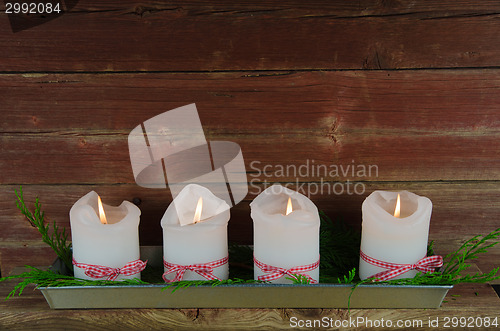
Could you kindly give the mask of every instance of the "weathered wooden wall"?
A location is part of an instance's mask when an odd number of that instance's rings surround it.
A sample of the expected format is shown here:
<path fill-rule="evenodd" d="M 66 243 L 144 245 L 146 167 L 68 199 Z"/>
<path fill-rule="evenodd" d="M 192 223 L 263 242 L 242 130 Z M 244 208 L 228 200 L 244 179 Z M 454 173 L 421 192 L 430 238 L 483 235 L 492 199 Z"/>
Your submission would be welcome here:
<path fill-rule="evenodd" d="M 268 1 L 259 3 L 222 1 L 80 1 L 71 11 L 54 20 L 13 34 L 6 15 L 0 12 L 0 248 L 2 273 L 22 264 L 46 264 L 54 257 L 15 208 L 14 189 L 22 184 L 28 201 L 39 195 L 49 219 L 69 227 L 68 211 L 75 201 L 90 190 L 97 190 L 110 205 L 140 197 L 142 213 L 140 236 L 143 244 L 161 244 L 160 219 L 171 199 L 169 191 L 139 188 L 134 182 L 128 154 L 127 135 L 138 123 L 167 110 L 195 102 L 208 140 L 230 140 L 241 145 L 250 180 L 274 182 L 296 182 L 292 176 L 259 176 L 250 166 L 252 161 L 275 165 L 304 164 L 308 159 L 325 165 L 377 164 L 379 176 L 326 178 L 331 183 L 348 180 L 366 185 L 363 195 L 315 194 L 310 198 L 331 217 L 341 216 L 355 226 L 361 225 L 361 201 L 373 190 L 407 189 L 430 198 L 434 205 L 430 236 L 444 252 L 474 234 L 488 232 L 500 226 L 500 139 L 500 4 L 496 1 Z M 229 239 L 249 243 L 253 239 L 248 203 L 255 197 L 254 188 L 244 201 L 232 210 Z M 498 265 L 498 250 L 494 258 L 479 260 L 478 265 Z M 299 177 L 300 183 L 319 183 L 318 176 Z"/>

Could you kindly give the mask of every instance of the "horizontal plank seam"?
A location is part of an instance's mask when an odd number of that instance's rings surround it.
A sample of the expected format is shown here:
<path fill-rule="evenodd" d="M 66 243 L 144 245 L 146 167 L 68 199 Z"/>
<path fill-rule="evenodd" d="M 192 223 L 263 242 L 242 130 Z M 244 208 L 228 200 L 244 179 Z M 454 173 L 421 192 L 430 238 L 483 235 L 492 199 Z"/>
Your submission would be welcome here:
<path fill-rule="evenodd" d="M 277 18 L 282 19 L 299 19 L 303 18 L 322 19 L 320 18 L 336 19 L 340 20 L 345 19 L 357 19 L 374 18 L 378 18 L 409 17 L 416 16 L 415 19 L 422 20 L 454 19 L 465 18 L 481 17 L 490 16 L 496 16 L 500 14 L 499 12 L 487 12 L 481 13 L 475 12 L 466 12 L 454 14 L 435 16 L 432 15 L 432 12 L 428 11 L 417 11 L 415 12 L 398 13 L 378 14 L 358 15 L 354 15 L 338 16 L 334 14 L 318 15 L 313 14 L 309 15 L 301 16 L 279 17 Z"/>
<path fill-rule="evenodd" d="M 336 69 L 328 68 L 304 68 L 298 69 L 294 68 L 286 69 L 238 69 L 216 70 L 154 70 L 150 71 L 132 70 L 127 70 L 109 71 L 105 70 L 99 71 L 73 71 L 69 70 L 59 71 L 37 71 L 29 70 L 25 71 L 13 70 L 0 70 L 0 75 L 33 74 L 66 74 L 73 75 L 82 74 L 105 75 L 130 74 L 196 74 L 219 73 L 264 73 L 261 75 L 246 75 L 243 77 L 266 77 L 265 73 L 270 73 L 269 76 L 279 75 L 272 73 L 281 73 L 280 75 L 290 75 L 295 73 L 312 72 L 369 72 L 373 71 L 377 72 L 412 71 L 449 71 L 486 70 L 499 70 L 500 66 L 471 66 L 453 67 L 449 67 L 395 68 L 372 68 L 368 69 L 352 68 L 340 68 Z"/>
<path fill-rule="evenodd" d="M 491 16 L 495 16 L 500 15 L 500 13 L 498 12 L 487 12 L 485 13 L 466 13 L 454 14 L 442 16 L 437 16 L 423 17 L 419 19 L 424 20 L 429 20 L 446 19 L 465 18 L 478 17 Z"/>
<path fill-rule="evenodd" d="M 351 130 L 347 133 L 339 132 L 334 134 L 335 138 L 347 137 L 351 135 L 356 134 L 358 138 L 365 137 L 382 136 L 380 137 L 390 136 L 396 136 L 400 138 L 418 137 L 419 138 L 446 137 L 494 137 L 500 135 L 500 129 L 491 129 L 493 130 L 473 131 L 460 130 L 450 131 L 437 131 L 424 130 L 406 131 L 402 132 L 397 130 L 382 130 L 370 132 L 359 130 Z M 27 138 L 34 136 L 38 139 L 42 136 L 51 137 L 63 137 L 67 136 L 78 137 L 98 137 L 103 136 L 120 138 L 124 136 L 128 136 L 129 132 L 121 131 L 114 131 L 96 130 L 95 129 L 86 132 L 76 131 L 64 131 L 55 130 L 51 131 L 47 130 L 41 131 L 0 131 L 0 137 L 10 137 L 23 136 Z M 225 131 L 213 130 L 209 131 L 211 135 L 217 134 L 224 135 L 231 135 L 235 134 L 244 139 L 246 135 L 251 135 L 252 140 L 258 137 L 271 137 L 277 135 L 286 135 L 292 137 L 299 137 L 303 136 L 321 138 L 327 138 L 325 133 L 314 128 L 308 129 L 299 129 L 288 131 L 273 130 L 257 132 L 251 131 Z"/>
<path fill-rule="evenodd" d="M 368 184 L 399 184 L 403 183 L 412 184 L 451 184 L 455 185 L 468 184 L 500 184 L 500 180 L 426 180 L 404 181 L 405 180 L 398 181 L 392 180 L 384 181 L 379 180 L 375 181 L 350 179 L 349 182 L 363 183 Z M 2 186 L 20 186 L 18 185 L 27 186 L 92 186 L 99 185 L 106 186 L 137 185 L 134 183 L 121 182 L 119 183 L 45 183 L 2 183 Z M 311 183 L 321 183 L 321 181 L 305 181 L 299 183 L 303 184 Z M 340 181 L 333 180 L 329 181 L 323 181 L 323 183 L 334 182 L 343 183 L 347 183 L 347 181 Z M 255 181 L 252 183 L 258 185 L 270 182 L 266 181 Z M 289 183 L 289 181 L 273 181 L 273 183 L 283 183 L 281 184 Z M 246 172 L 250 175 L 256 172 Z M 152 189 L 156 190 L 160 191 L 160 189 Z"/>
<path fill-rule="evenodd" d="M 41 240 L 43 239 L 35 240 L 10 240 L 14 238 L 9 238 L 9 240 L 3 240 L 0 243 L 0 248 L 27 248 L 25 249 L 34 248 L 45 248 L 50 249 L 50 247 L 46 243 Z"/>
<path fill-rule="evenodd" d="M 477 17 L 492 16 L 500 15 L 497 11 L 487 12 L 479 12 L 475 11 L 467 12 L 453 11 L 446 15 L 436 15 L 437 13 L 430 11 L 396 12 L 390 13 L 351 15 L 340 16 L 335 14 L 307 14 L 307 9 L 314 10 L 314 8 L 308 8 L 304 10 L 304 14 L 299 13 L 302 11 L 292 7 L 281 8 L 243 9 L 224 9 L 218 10 L 210 9 L 204 10 L 202 9 L 186 16 L 196 17 L 201 16 L 226 14 L 233 15 L 251 14 L 252 16 L 256 14 L 265 14 L 281 12 L 293 11 L 290 16 L 279 16 L 274 19 L 332 19 L 336 20 L 353 19 L 380 18 L 409 17 L 416 16 L 417 19 L 453 19 Z M 122 15 L 134 15 L 144 17 L 144 14 L 152 15 L 163 12 L 175 12 L 180 10 L 186 12 L 191 9 L 180 6 L 166 7 L 139 5 L 132 9 L 128 8 L 105 9 L 95 10 L 97 9 L 75 10 L 66 11 L 66 15 L 96 14 L 103 13 L 119 13 Z"/>

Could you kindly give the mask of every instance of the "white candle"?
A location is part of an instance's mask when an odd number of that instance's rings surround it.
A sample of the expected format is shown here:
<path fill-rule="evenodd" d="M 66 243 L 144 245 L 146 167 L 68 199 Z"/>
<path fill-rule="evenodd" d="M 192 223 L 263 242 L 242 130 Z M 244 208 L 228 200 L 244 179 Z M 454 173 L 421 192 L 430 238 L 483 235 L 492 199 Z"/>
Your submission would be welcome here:
<path fill-rule="evenodd" d="M 398 192 L 375 191 L 366 198 L 362 206 L 362 228 L 361 251 L 366 255 L 374 259 L 386 262 L 400 264 L 413 264 L 426 256 L 430 219 L 433 205 L 429 199 L 406 191 Z M 387 271 L 388 269 L 373 265 L 360 258 L 359 273 L 361 279 L 366 279 L 380 272 Z M 410 270 L 394 278 L 410 278 L 416 276 L 417 270 Z M 400 212 L 396 208 L 398 204 L 398 193 L 400 197 Z"/>
<path fill-rule="evenodd" d="M 167 209 L 161 221 L 163 232 L 163 244 L 164 260 L 168 263 L 179 266 L 188 266 L 198 264 L 204 264 L 222 260 L 228 257 L 227 232 L 227 225 L 230 217 L 229 206 L 225 201 L 217 197 L 207 188 L 194 184 L 189 184 L 181 191 Z M 213 275 L 220 279 L 228 279 L 228 262 L 213 268 Z M 181 280 L 208 280 L 203 275 L 191 269 L 184 272 Z M 165 279 L 172 282 L 177 274 L 177 270 L 165 275 Z M 167 272 L 170 268 L 165 267 L 163 271 Z"/>
<path fill-rule="evenodd" d="M 317 208 L 312 201 L 303 195 L 280 185 L 273 185 L 257 196 L 251 204 L 251 214 L 254 224 L 254 258 L 264 264 L 269 266 L 287 269 L 313 264 L 319 261 L 319 233 L 320 221 Z M 319 266 L 312 270 L 303 272 L 311 277 L 316 283 L 319 279 Z M 271 272 L 265 272 L 258 266 L 254 264 L 254 278 L 257 279 L 261 276 L 272 274 Z M 274 283 L 291 283 L 290 275 L 286 274 L 270 282 Z M 292 211 L 287 210 L 288 201 L 291 202 Z"/>
<path fill-rule="evenodd" d="M 117 207 L 110 206 L 103 204 L 107 224 L 102 222 L 99 216 L 98 195 L 93 190 L 81 198 L 73 205 L 70 211 L 70 218 L 72 239 L 73 257 L 74 261 L 81 264 L 114 268 L 122 268 L 128 263 L 137 261 L 140 257 L 138 227 L 141 213 L 138 207 L 127 201 L 123 201 L 121 205 Z M 91 279 L 107 279 L 108 277 L 93 278 L 85 274 L 86 268 L 74 266 L 74 274 L 76 278 Z M 116 280 L 140 278 L 140 272 L 130 275 L 119 274 Z"/>

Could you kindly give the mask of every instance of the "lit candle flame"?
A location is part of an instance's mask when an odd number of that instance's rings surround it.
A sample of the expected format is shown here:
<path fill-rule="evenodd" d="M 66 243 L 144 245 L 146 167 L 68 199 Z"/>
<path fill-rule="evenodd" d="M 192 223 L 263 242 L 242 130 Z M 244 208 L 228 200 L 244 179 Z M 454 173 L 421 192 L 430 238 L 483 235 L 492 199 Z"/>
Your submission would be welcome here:
<path fill-rule="evenodd" d="M 284 215 L 288 215 L 293 211 L 292 206 L 291 198 L 289 197 L 286 210 L 286 214 Z"/>
<path fill-rule="evenodd" d="M 395 217 L 399 218 L 400 216 L 400 194 L 398 194 L 397 199 L 394 215 L 394 217 Z"/>
<path fill-rule="evenodd" d="M 195 224 L 199 222 L 200 222 L 202 211 L 202 207 L 203 203 L 202 198 L 201 196 L 198 201 L 194 216 L 193 221 L 194 225 Z"/>
<path fill-rule="evenodd" d="M 106 217 L 102 203 L 100 196 L 98 196 L 98 203 L 99 217 L 102 224 L 106 224 L 108 223 Z"/>

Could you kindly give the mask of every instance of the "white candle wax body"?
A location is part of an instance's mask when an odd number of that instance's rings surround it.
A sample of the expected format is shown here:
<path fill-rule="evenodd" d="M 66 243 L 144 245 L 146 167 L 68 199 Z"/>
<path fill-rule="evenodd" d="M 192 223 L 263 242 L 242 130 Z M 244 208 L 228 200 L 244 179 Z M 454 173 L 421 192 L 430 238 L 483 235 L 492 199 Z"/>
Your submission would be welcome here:
<path fill-rule="evenodd" d="M 362 228 L 361 251 L 369 257 L 386 262 L 401 264 L 413 264 L 426 256 L 430 219 L 433 205 L 429 199 L 406 191 L 397 192 L 375 191 L 366 198 L 362 206 Z M 359 273 L 362 280 L 372 276 L 387 269 L 373 265 L 360 258 Z M 401 217 L 393 217 L 395 209 L 398 192 L 401 198 Z M 395 279 L 415 277 L 417 270 L 411 270 L 394 278 Z"/>
<path fill-rule="evenodd" d="M 203 264 L 226 258 L 228 254 L 227 233 L 227 225 L 230 217 L 229 206 L 225 201 L 213 195 L 211 191 L 199 185 L 191 184 L 185 187 L 168 207 L 161 221 L 163 232 L 163 244 L 164 259 L 169 263 L 184 266 L 195 264 Z M 194 216 L 199 197 L 203 198 L 203 205 L 200 222 L 181 226 L 179 216 L 192 220 Z M 221 279 L 228 279 L 229 271 L 227 263 L 213 269 L 213 275 Z M 202 275 L 190 270 L 186 270 L 181 280 L 207 280 Z M 165 276 L 167 280 L 173 280 L 177 273 L 173 272 Z M 165 267 L 165 272 L 169 269 Z"/>
<path fill-rule="evenodd" d="M 140 254 L 138 229 L 141 213 L 138 207 L 127 201 L 123 201 L 120 206 L 114 207 L 103 204 L 104 210 L 109 224 L 102 224 L 98 215 L 98 196 L 96 192 L 92 191 L 77 201 L 70 210 L 70 217 L 72 240 L 73 258 L 78 263 L 103 266 L 114 268 L 121 268 L 128 263 L 140 259 Z M 93 279 L 85 274 L 85 269 L 74 266 L 74 274 L 76 278 Z M 140 278 L 140 273 L 127 276 L 120 274 L 115 280 Z M 106 277 L 96 279 L 106 279 Z"/>
<path fill-rule="evenodd" d="M 258 261 L 271 266 L 287 269 L 299 266 L 309 265 L 315 263 L 319 260 L 319 233 L 320 221 L 317 207 L 305 196 L 280 185 L 273 185 L 265 190 L 251 202 L 251 215 L 254 225 L 254 256 Z M 311 271 L 303 272 L 312 277 L 315 281 L 319 281 L 319 267 Z M 274 283 L 292 283 L 288 274 L 270 282 Z M 267 274 L 254 264 L 254 279 Z M 291 199 L 293 210 L 289 215 L 285 215 L 287 203 L 289 196 Z"/>

